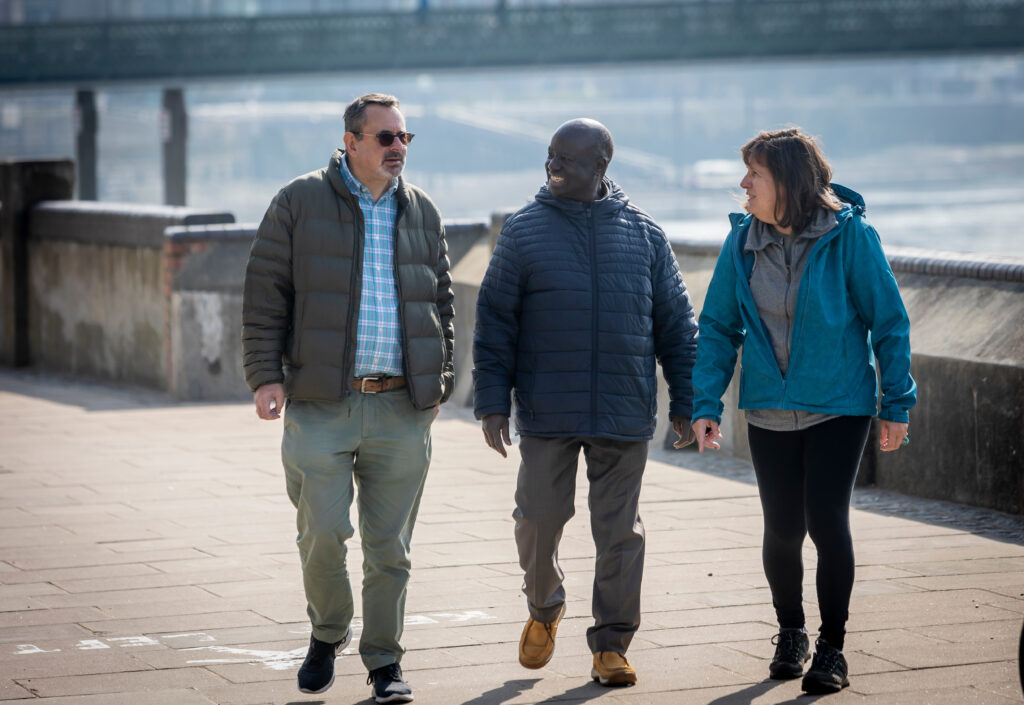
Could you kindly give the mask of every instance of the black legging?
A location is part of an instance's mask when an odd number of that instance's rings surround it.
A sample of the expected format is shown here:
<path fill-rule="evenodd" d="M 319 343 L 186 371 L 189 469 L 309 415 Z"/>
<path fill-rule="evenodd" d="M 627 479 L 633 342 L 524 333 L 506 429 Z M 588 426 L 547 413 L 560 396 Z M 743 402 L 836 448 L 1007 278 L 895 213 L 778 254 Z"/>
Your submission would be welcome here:
<path fill-rule="evenodd" d="M 854 557 L 849 522 L 849 508 L 853 487 L 870 426 L 870 417 L 841 416 L 800 431 L 779 432 L 748 426 L 748 439 L 764 514 L 763 563 L 780 626 L 784 628 L 805 627 L 802 599 L 803 562 L 801 552 L 805 536 L 809 533 L 817 551 L 817 597 L 822 620 L 820 636 L 836 649 L 843 648 L 848 609 L 854 580 Z"/>

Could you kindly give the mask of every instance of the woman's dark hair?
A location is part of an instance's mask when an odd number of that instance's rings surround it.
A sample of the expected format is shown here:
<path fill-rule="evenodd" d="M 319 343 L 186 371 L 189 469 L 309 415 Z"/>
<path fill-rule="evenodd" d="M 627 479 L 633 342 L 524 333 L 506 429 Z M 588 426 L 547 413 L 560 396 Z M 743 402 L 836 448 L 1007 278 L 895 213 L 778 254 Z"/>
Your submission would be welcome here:
<path fill-rule="evenodd" d="M 744 163 L 748 166 L 753 162 L 757 162 L 769 170 L 775 182 L 776 198 L 776 224 L 783 228 L 792 228 L 794 233 L 803 232 L 814 218 L 817 208 L 838 211 L 841 206 L 830 186 L 832 171 L 821 150 L 813 138 L 803 133 L 799 127 L 772 131 L 763 131 L 743 146 L 741 152 Z"/>

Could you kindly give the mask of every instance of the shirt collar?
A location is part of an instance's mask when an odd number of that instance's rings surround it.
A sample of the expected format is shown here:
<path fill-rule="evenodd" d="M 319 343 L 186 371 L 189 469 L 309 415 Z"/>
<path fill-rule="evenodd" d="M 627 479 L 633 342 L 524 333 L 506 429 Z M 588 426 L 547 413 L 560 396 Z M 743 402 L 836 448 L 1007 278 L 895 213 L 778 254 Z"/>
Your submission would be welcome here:
<path fill-rule="evenodd" d="M 340 172 L 346 184 L 353 193 L 360 194 L 373 201 L 372 195 L 369 189 L 358 180 L 351 171 L 347 163 L 347 155 L 343 153 L 340 162 Z M 398 186 L 399 179 L 396 177 L 392 182 L 389 188 L 382 194 L 381 199 L 385 198 L 394 194 Z"/>

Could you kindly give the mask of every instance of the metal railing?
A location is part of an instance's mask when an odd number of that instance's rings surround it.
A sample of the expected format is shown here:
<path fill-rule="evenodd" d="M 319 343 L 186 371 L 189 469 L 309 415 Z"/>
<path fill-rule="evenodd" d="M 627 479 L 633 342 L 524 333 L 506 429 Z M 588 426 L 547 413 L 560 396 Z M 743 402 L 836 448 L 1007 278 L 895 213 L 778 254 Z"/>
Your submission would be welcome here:
<path fill-rule="evenodd" d="M 1018 50 L 1024 47 L 1024 0 L 683 0 L 632 4 L 453 9 L 424 12 L 335 13 L 25 25 L 0 26 L 0 85 L 161 80 L 271 74 L 608 62 L 691 60 L 730 57 L 932 53 Z"/>

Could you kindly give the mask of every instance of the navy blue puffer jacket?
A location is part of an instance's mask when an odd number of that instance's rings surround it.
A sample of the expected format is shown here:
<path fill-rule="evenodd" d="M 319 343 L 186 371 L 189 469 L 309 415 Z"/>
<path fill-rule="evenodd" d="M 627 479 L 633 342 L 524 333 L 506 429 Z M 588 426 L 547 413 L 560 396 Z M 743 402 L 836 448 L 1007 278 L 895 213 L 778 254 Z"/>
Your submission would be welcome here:
<path fill-rule="evenodd" d="M 651 439 L 656 423 L 656 357 L 661 364 L 670 389 L 670 416 L 690 418 L 692 403 L 691 372 L 695 358 L 697 328 L 691 303 L 665 234 L 646 213 L 629 203 L 627 197 L 609 178 L 604 180 L 604 198 L 588 203 L 556 198 L 543 186 L 533 202 L 510 217 L 501 233 L 479 293 L 474 338 L 474 409 L 477 419 L 492 413 L 510 415 L 510 397 L 514 391 L 517 411 L 516 426 L 523 436 L 592 436 L 626 440 Z"/>

